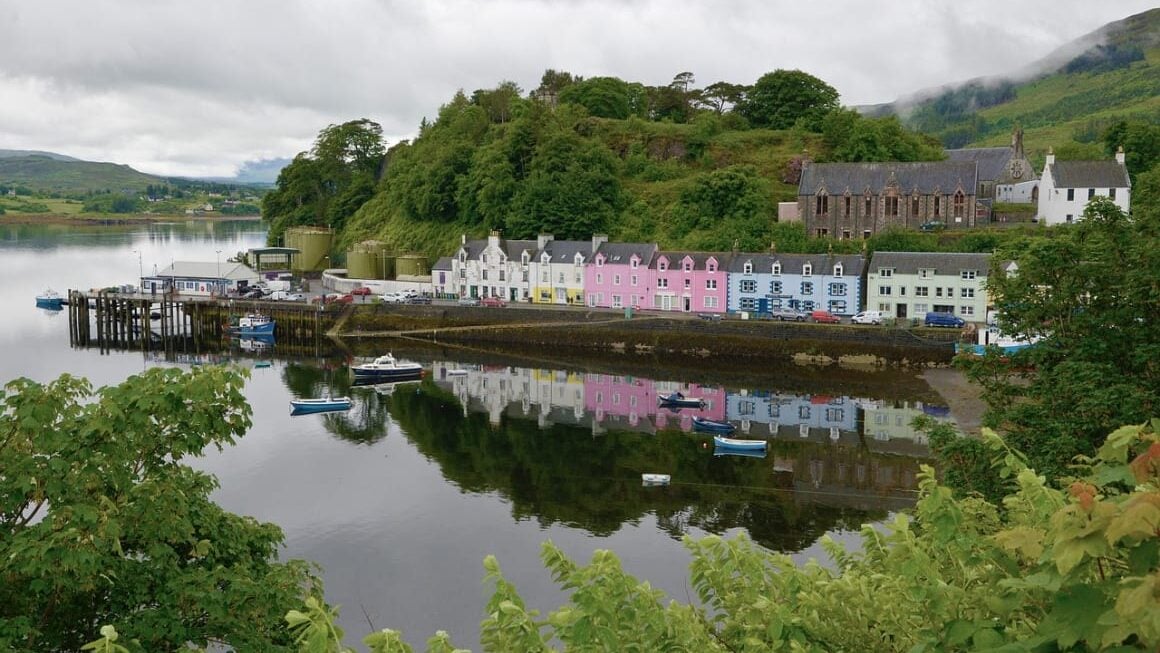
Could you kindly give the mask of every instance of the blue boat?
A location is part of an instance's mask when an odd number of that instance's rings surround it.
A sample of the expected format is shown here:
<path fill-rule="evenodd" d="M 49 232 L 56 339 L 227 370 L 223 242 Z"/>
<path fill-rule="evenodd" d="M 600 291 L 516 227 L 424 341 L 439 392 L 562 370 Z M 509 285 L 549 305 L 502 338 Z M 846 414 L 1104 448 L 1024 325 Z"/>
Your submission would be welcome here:
<path fill-rule="evenodd" d="M 766 448 L 756 449 L 735 449 L 715 447 L 713 454 L 715 456 L 730 456 L 737 457 L 762 458 L 766 457 Z"/>
<path fill-rule="evenodd" d="M 658 401 L 661 407 L 680 407 L 703 408 L 705 403 L 703 399 L 698 398 L 686 397 L 681 392 L 674 392 L 667 395 L 658 395 Z"/>
<path fill-rule="evenodd" d="M 715 435 L 714 440 L 715 447 L 719 450 L 725 451 L 746 452 L 765 451 L 767 444 L 765 440 L 752 440 L 736 439 Z"/>
<path fill-rule="evenodd" d="M 693 418 L 693 426 L 695 430 L 705 432 L 729 434 L 733 432 L 736 428 L 733 424 L 727 422 L 710 420 L 698 416 Z"/>
<path fill-rule="evenodd" d="M 275 321 L 268 316 L 256 313 L 252 313 L 242 316 L 239 320 L 238 324 L 232 330 L 239 335 L 244 336 L 273 336 L 275 328 Z"/>
<path fill-rule="evenodd" d="M 290 401 L 291 415 L 297 415 L 350 410 L 353 404 L 349 397 L 324 398 L 308 399 L 295 399 Z"/>
<path fill-rule="evenodd" d="M 36 307 L 54 310 L 62 310 L 63 306 L 64 298 L 53 290 L 49 289 L 36 296 Z"/>

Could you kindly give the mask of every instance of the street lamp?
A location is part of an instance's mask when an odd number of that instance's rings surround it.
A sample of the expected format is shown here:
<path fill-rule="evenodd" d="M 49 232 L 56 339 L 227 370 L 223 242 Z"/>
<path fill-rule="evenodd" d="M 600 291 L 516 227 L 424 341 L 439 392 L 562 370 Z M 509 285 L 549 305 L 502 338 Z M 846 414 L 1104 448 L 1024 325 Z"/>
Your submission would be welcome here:
<path fill-rule="evenodd" d="M 144 290 L 141 287 L 143 283 L 143 269 L 142 252 L 139 250 L 133 250 L 133 253 L 137 253 L 139 264 L 139 274 L 138 285 L 140 290 Z"/>
<path fill-rule="evenodd" d="M 215 281 L 215 285 L 218 291 L 217 293 L 219 296 L 223 294 L 222 289 L 222 282 L 220 268 L 220 259 L 221 249 L 215 250 L 216 254 L 217 273 L 217 277 Z"/>

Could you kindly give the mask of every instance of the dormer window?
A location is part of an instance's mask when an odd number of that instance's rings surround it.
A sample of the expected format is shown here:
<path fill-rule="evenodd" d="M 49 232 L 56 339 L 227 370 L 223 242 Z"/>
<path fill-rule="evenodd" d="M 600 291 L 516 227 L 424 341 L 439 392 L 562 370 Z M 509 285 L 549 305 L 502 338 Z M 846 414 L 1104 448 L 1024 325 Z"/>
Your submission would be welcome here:
<path fill-rule="evenodd" d="M 633 269 L 637 269 L 639 266 L 639 259 L 634 256 L 631 260 L 630 263 L 630 267 Z"/>
<path fill-rule="evenodd" d="M 834 264 L 833 273 L 833 277 L 843 277 L 843 267 L 840 263 Z"/>
<path fill-rule="evenodd" d="M 743 267 L 743 273 L 748 275 L 753 273 L 753 266 L 751 262 L 746 262 Z"/>
<path fill-rule="evenodd" d="M 809 263 L 804 263 L 802 269 L 802 276 L 812 276 L 812 265 Z"/>
<path fill-rule="evenodd" d="M 690 261 L 687 261 L 683 262 L 683 271 L 686 272 L 690 272 L 692 269 L 692 264 Z"/>
<path fill-rule="evenodd" d="M 782 268 L 780 262 L 775 262 L 772 266 L 772 272 L 771 270 L 772 275 L 776 276 L 780 276 Z"/>
<path fill-rule="evenodd" d="M 658 262 L 658 270 L 661 271 L 667 271 L 668 267 L 667 261 L 662 260 Z"/>
<path fill-rule="evenodd" d="M 522 264 L 526 266 L 529 262 L 529 257 L 527 253 L 526 252 L 522 254 L 521 259 Z"/>
<path fill-rule="evenodd" d="M 461 250 L 459 254 L 459 260 L 461 264 L 465 263 L 467 256 L 466 252 L 462 250 Z"/>
<path fill-rule="evenodd" d="M 602 256 L 598 256 L 595 261 L 596 268 L 597 267 L 603 267 L 604 259 Z"/>

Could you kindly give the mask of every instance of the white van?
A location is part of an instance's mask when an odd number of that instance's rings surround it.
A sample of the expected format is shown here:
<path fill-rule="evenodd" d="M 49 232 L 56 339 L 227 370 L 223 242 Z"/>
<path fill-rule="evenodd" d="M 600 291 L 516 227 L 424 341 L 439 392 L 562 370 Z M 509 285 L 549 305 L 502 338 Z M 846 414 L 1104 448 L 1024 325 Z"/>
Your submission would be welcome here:
<path fill-rule="evenodd" d="M 856 314 L 851 318 L 852 323 L 857 324 L 867 324 L 880 325 L 885 317 L 885 313 L 881 311 L 864 311 Z"/>

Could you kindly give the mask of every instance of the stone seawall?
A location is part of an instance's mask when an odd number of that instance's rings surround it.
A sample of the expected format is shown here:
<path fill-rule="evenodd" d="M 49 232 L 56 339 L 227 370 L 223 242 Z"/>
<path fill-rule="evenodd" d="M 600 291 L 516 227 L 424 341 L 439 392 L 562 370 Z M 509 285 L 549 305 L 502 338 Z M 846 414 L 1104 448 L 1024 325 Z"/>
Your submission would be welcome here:
<path fill-rule="evenodd" d="M 756 360 L 807 359 L 822 363 L 833 362 L 902 365 L 945 365 L 954 357 L 953 344 L 958 335 L 957 330 L 780 322 L 764 320 L 743 320 L 727 317 L 717 320 L 700 319 L 697 315 L 645 313 L 626 320 L 623 311 L 569 307 L 560 308 L 511 306 L 501 309 L 439 305 L 377 306 L 360 307 L 344 326 L 342 337 L 402 337 L 436 342 L 524 348 L 542 351 L 562 349 L 613 352 L 625 355 L 678 357 L 694 363 L 698 360 L 752 362 Z"/>

